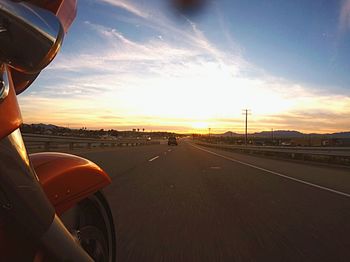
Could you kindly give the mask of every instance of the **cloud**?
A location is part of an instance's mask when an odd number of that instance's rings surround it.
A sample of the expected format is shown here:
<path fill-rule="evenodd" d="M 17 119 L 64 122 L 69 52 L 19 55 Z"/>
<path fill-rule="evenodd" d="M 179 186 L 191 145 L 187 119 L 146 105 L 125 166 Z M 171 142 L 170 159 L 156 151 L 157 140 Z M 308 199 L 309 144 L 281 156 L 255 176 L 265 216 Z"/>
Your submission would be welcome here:
<path fill-rule="evenodd" d="M 104 2 L 127 10 L 134 14 L 131 26 L 140 18 L 152 33 L 142 40 L 113 27 L 87 21 L 83 21 L 86 30 L 97 39 L 92 49 L 79 50 L 75 53 L 60 54 L 42 74 L 35 85 L 40 87 L 40 92 L 35 94 L 30 91 L 20 97 L 26 122 L 48 122 L 58 124 L 68 121 L 80 126 L 108 128 L 126 128 L 139 125 L 148 126 L 152 129 L 170 127 L 174 130 L 183 130 L 191 127 L 194 121 L 209 121 L 211 128 L 220 127 L 240 132 L 243 128 L 241 109 L 247 107 L 252 109 L 251 122 L 256 131 L 278 127 L 305 131 L 330 130 L 336 127 L 350 129 L 348 117 L 342 118 L 350 107 L 350 98 L 339 94 L 322 93 L 309 86 L 279 78 L 268 74 L 246 61 L 238 50 L 222 50 L 210 41 L 200 26 L 187 18 L 181 29 L 163 15 L 153 15 L 130 2 L 105 0 Z M 303 118 L 303 112 L 309 112 L 309 118 Z"/>
<path fill-rule="evenodd" d="M 94 49 L 98 48 L 102 50 L 98 53 L 90 50 L 77 54 L 61 55 L 52 63 L 48 69 L 53 70 L 80 71 L 86 69 L 102 69 L 106 71 L 111 69 L 105 65 L 111 65 L 120 69 L 123 63 L 130 65 L 135 62 L 147 62 L 154 61 L 160 64 L 167 60 L 169 63 L 175 60 L 190 59 L 198 55 L 204 55 L 204 53 L 192 48 L 188 48 L 178 47 L 161 40 L 157 37 L 154 38 L 142 43 L 138 43 L 127 38 L 116 29 L 85 21 L 85 23 L 93 32 L 97 33 L 97 37 L 101 39 L 101 45 L 97 47 L 95 45 Z"/>
<path fill-rule="evenodd" d="M 343 1 L 340 12 L 339 19 L 338 30 L 342 33 L 350 29 L 350 0 L 343 0 Z"/>
<path fill-rule="evenodd" d="M 118 0 L 101 0 L 99 1 L 104 2 L 119 8 L 121 8 L 135 15 L 140 17 L 145 18 L 149 17 L 149 14 L 135 5 L 130 2 L 132 1 Z"/>
<path fill-rule="evenodd" d="M 267 116 L 261 119 L 260 119 L 259 123 L 254 123 L 254 128 L 257 130 L 261 130 L 265 128 L 265 130 L 269 130 L 271 128 L 277 129 L 292 130 L 296 130 L 304 132 L 314 133 L 329 133 L 338 132 L 341 130 L 349 131 L 350 127 L 348 123 L 350 122 L 350 114 L 347 112 L 322 112 L 318 109 L 311 111 L 307 112 L 299 110 L 282 114 L 276 115 Z"/>
<path fill-rule="evenodd" d="M 168 38 L 172 38 L 173 42 L 180 42 L 183 46 L 190 47 L 193 49 L 201 49 L 210 53 L 213 57 L 219 61 L 223 57 L 227 57 L 227 52 L 226 54 L 222 52 L 214 46 L 212 44 L 205 36 L 202 31 L 198 29 L 197 25 L 184 15 L 177 16 L 177 19 L 174 20 L 170 18 L 173 14 L 169 13 L 160 7 L 163 6 L 158 4 L 152 11 L 148 10 L 144 14 L 138 16 L 144 18 L 142 21 L 132 20 L 127 20 L 136 24 L 151 28 L 168 37 Z M 129 10 L 129 6 L 132 6 L 132 9 L 137 10 L 136 14 L 141 12 L 141 10 L 145 10 L 145 8 L 136 5 L 129 1 L 128 2 L 115 0 L 102 0 L 105 2 L 115 6 Z M 224 34 L 229 38 L 231 47 L 233 47 L 236 52 L 234 55 L 230 54 L 232 60 L 237 61 L 241 64 L 248 64 L 241 56 L 241 51 L 237 44 L 229 37 L 229 34 L 225 28 Z M 190 25 L 190 30 L 179 26 L 178 22 L 182 20 Z M 218 10 L 217 5 L 214 4 L 215 10 Z M 116 19 L 123 19 L 119 17 L 116 17 Z M 217 12 L 219 17 L 222 15 Z M 157 37 L 159 38 L 159 33 Z"/>

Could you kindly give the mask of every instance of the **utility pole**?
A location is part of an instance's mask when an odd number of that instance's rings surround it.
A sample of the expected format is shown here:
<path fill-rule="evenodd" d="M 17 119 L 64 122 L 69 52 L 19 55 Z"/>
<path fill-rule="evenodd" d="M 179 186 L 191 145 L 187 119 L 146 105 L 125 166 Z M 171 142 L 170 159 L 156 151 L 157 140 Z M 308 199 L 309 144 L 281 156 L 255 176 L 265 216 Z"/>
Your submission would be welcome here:
<path fill-rule="evenodd" d="M 210 134 L 211 128 L 208 128 L 209 132 L 209 141 L 210 139 Z"/>
<path fill-rule="evenodd" d="M 243 115 L 245 115 L 245 143 L 246 147 L 248 143 L 248 114 L 252 113 L 250 111 L 250 109 L 243 109 Z"/>
<path fill-rule="evenodd" d="M 271 131 L 272 139 L 272 144 L 274 144 L 274 131 L 272 127 Z"/>

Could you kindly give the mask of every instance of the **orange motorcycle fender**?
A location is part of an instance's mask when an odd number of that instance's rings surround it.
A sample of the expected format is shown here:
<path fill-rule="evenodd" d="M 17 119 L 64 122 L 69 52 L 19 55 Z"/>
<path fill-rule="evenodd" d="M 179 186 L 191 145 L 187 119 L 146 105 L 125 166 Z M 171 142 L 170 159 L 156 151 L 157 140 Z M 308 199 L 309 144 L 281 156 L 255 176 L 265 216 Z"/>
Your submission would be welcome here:
<path fill-rule="evenodd" d="M 56 213 L 60 215 L 80 201 L 90 195 L 96 192 L 107 185 L 111 183 L 110 177 L 98 166 L 89 160 L 73 155 L 61 153 L 36 153 L 30 155 L 30 157 L 33 167 L 48 198 L 56 209 Z"/>

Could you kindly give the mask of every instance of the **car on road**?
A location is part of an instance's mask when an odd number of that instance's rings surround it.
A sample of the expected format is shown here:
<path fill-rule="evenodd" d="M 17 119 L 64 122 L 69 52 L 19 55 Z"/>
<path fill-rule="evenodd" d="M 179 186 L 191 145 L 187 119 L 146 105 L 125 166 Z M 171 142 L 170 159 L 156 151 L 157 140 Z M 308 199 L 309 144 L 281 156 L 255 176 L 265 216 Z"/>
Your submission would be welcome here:
<path fill-rule="evenodd" d="M 176 138 L 177 137 L 169 137 L 168 140 L 168 145 L 176 145 L 177 147 L 178 144 Z"/>

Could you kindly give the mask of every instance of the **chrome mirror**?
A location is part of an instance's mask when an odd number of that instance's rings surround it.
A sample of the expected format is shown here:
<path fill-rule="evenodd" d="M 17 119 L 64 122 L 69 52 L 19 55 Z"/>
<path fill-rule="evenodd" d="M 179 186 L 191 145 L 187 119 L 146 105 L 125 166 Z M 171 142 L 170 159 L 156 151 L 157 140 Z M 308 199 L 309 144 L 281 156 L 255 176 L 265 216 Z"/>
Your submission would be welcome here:
<path fill-rule="evenodd" d="M 0 66 L 0 102 L 4 99 L 6 98 L 9 93 L 9 84 L 8 73 L 5 67 L 4 66 Z"/>
<path fill-rule="evenodd" d="M 63 39 L 64 34 L 63 29 L 59 20 L 53 13 L 25 2 L 16 2 L 9 0 L 1 0 L 0 5 L 0 62 L 5 63 L 22 73 L 33 74 L 37 73 L 47 66 L 53 59 L 59 50 Z"/>

